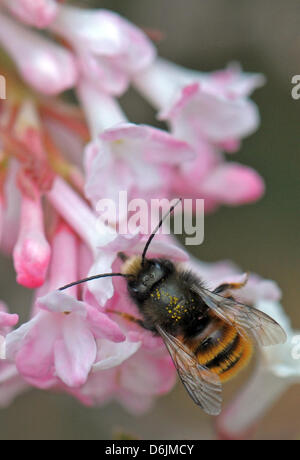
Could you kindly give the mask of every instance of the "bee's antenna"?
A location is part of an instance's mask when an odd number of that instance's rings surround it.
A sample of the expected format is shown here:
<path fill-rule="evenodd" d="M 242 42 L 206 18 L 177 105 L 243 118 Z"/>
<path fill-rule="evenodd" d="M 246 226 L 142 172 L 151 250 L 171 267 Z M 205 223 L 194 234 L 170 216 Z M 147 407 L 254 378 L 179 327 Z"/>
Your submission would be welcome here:
<path fill-rule="evenodd" d="M 59 288 L 59 291 L 62 291 L 74 286 L 87 282 L 98 279 L 102 278 L 111 277 L 124 277 L 126 278 L 131 276 L 133 275 L 128 275 L 120 273 L 106 273 L 108 274 L 103 274 L 95 275 L 91 277 L 87 278 L 74 282 L 71 283 Z"/>
<path fill-rule="evenodd" d="M 176 204 L 172 206 L 168 212 L 164 215 L 158 225 L 150 236 L 145 246 L 142 256 L 142 266 L 144 266 L 146 258 L 146 255 L 150 245 L 155 236 L 161 227 L 163 223 L 167 218 L 174 210 L 177 205 L 181 202 L 182 202 L 182 198 L 180 198 L 176 203 Z"/>

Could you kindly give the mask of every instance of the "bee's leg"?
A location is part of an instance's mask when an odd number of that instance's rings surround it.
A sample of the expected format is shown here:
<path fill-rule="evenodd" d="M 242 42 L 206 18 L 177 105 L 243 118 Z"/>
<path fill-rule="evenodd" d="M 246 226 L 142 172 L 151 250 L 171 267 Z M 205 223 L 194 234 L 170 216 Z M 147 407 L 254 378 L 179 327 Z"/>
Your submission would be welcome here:
<path fill-rule="evenodd" d="M 143 321 L 131 315 L 124 312 L 122 312 L 111 310 L 107 310 L 108 313 L 115 314 L 129 321 L 139 325 L 144 328 L 145 328 L 144 323 Z"/>
<path fill-rule="evenodd" d="M 127 255 L 122 252 L 119 252 L 118 255 L 119 259 L 120 258 L 122 262 L 126 262 L 129 258 Z"/>
<path fill-rule="evenodd" d="M 224 283 L 217 287 L 213 292 L 216 294 L 222 294 L 225 298 L 226 294 L 230 294 L 226 291 L 229 291 L 243 288 L 247 283 L 249 278 L 248 273 L 245 281 L 244 281 L 240 283 Z"/>

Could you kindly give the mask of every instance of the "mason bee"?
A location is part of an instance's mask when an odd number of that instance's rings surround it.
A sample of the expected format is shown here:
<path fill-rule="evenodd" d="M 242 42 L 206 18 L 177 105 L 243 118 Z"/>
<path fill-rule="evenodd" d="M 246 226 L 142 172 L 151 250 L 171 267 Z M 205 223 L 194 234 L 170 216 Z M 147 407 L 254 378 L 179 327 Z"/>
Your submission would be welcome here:
<path fill-rule="evenodd" d="M 260 347 L 284 343 L 286 339 L 286 334 L 279 324 L 269 316 L 253 307 L 237 302 L 234 298 L 232 290 L 239 289 L 245 284 L 222 284 L 213 291 L 208 290 L 200 279 L 191 272 L 182 270 L 168 259 L 150 259 L 146 257 L 150 244 L 166 218 L 173 212 L 176 205 L 170 209 L 167 215 L 163 217 L 158 226 L 148 239 L 142 255 L 128 259 L 125 254 L 119 254 L 124 263 L 122 273 L 101 274 L 72 283 L 59 289 L 64 290 L 74 285 L 100 278 L 115 276 L 123 276 L 126 280 L 129 295 L 144 319 L 138 319 L 121 312 L 112 312 L 136 323 L 156 335 L 161 336 L 172 359 L 182 382 L 193 401 L 210 415 L 217 415 L 221 412 L 222 392 L 222 384 L 236 375 L 249 361 L 253 353 L 255 341 Z"/>

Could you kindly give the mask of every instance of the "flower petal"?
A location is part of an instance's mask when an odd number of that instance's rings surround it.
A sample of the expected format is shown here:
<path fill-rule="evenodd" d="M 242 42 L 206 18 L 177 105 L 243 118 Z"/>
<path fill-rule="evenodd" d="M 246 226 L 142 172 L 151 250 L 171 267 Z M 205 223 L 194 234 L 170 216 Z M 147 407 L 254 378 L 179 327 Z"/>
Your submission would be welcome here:
<path fill-rule="evenodd" d="M 99 350 L 97 356 L 97 361 L 93 367 L 93 372 L 97 372 L 103 370 L 109 369 L 113 367 L 118 366 L 135 354 L 140 347 L 142 342 L 133 342 L 127 339 L 126 341 L 119 344 L 106 340 L 101 340 L 98 342 L 99 346 Z"/>
<path fill-rule="evenodd" d="M 121 387 L 139 395 L 158 395 L 163 394 L 171 390 L 176 381 L 176 371 L 170 357 L 166 354 L 162 357 L 155 356 L 150 353 L 140 349 L 133 357 L 124 364 L 120 378 L 120 383 Z"/>
<path fill-rule="evenodd" d="M 87 310 L 88 314 L 87 317 L 87 321 L 95 337 L 98 338 L 108 339 L 110 342 L 124 342 L 125 336 L 121 330 L 117 323 L 112 320 L 105 314 L 101 312 L 95 308 L 87 304 Z"/>
<path fill-rule="evenodd" d="M 235 163 L 224 163 L 208 176 L 204 182 L 202 187 L 204 193 L 213 198 L 227 204 L 234 205 L 252 202 L 257 200 L 264 194 L 264 184 L 263 180 L 256 171 L 251 168 Z"/>
<path fill-rule="evenodd" d="M 86 316 L 86 306 L 84 302 L 79 301 L 75 298 L 69 295 L 64 292 L 56 290 L 58 291 L 53 291 L 40 298 L 38 298 L 36 302 L 36 306 L 41 309 L 51 312 L 62 313 L 69 313 L 74 312 L 81 314 L 83 317 Z"/>
<path fill-rule="evenodd" d="M 32 326 L 25 336 L 19 347 L 19 349 L 16 355 L 16 365 L 19 372 L 24 378 L 34 379 L 36 383 L 36 386 L 47 387 L 49 381 L 52 383 L 54 375 L 53 362 L 53 347 L 60 330 L 59 325 L 54 317 L 45 312 L 43 312 L 37 315 L 38 320 L 32 322 Z"/>
<path fill-rule="evenodd" d="M 16 314 L 11 314 L 0 311 L 0 330 L 4 327 L 11 327 L 15 326 L 18 322 L 19 320 L 19 316 Z"/>
<path fill-rule="evenodd" d="M 58 9 L 58 5 L 55 0 L 4 0 L 5 5 L 10 11 L 13 14 L 20 20 L 26 24 L 34 26 L 40 28 L 44 28 L 48 26 L 54 19 Z"/>
<path fill-rule="evenodd" d="M 71 53 L 59 45 L 45 37 L 20 25 L 4 15 L 0 15 L 0 40 L 2 45 L 13 58 L 24 80 L 37 91 L 49 95 L 57 94 L 74 86 L 77 80 L 77 70 L 76 63 Z"/>
<path fill-rule="evenodd" d="M 58 340 L 55 345 L 54 354 L 54 362 L 57 375 L 67 386 L 74 387 L 80 387 L 86 382 L 89 373 L 96 358 L 97 349 L 95 340 L 87 325 L 79 315 L 71 315 L 64 321 L 63 334 L 63 339 Z"/>

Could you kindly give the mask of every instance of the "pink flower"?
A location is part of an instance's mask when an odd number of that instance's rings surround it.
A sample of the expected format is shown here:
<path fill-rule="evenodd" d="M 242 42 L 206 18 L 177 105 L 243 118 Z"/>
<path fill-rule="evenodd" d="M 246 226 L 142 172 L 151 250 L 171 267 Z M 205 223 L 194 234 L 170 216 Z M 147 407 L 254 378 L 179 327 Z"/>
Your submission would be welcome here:
<path fill-rule="evenodd" d="M 40 28 L 44 28 L 48 26 L 54 19 L 56 15 L 58 7 L 56 0 L 4 0 L 3 2 L 10 12 L 16 16 L 20 20 L 26 24 L 34 26 Z"/>
<path fill-rule="evenodd" d="M 76 299 L 76 288 L 71 289 L 69 294 L 51 290 L 76 278 L 77 256 L 78 249 L 76 236 L 66 226 L 60 226 L 54 238 L 52 246 L 53 251 L 50 276 L 47 287 L 51 292 L 36 300 L 35 315 L 31 320 L 7 336 L 7 357 L 15 362 L 19 373 L 30 383 L 41 388 L 48 388 L 63 383 L 70 387 L 78 387 L 84 384 L 95 361 L 97 348 L 96 342 L 100 337 L 115 342 L 124 341 L 125 337 L 116 323 L 94 307 Z M 66 262 L 62 265 L 60 257 L 63 252 Z"/>
<path fill-rule="evenodd" d="M 190 142 L 197 148 L 199 141 L 205 140 L 215 144 L 238 140 L 254 132 L 258 126 L 259 120 L 258 110 L 253 102 L 249 100 L 248 96 L 254 88 L 262 84 L 262 76 L 253 74 L 244 74 L 236 67 L 210 74 L 205 74 L 198 72 L 189 71 L 159 58 L 154 64 L 135 78 L 135 85 L 160 111 L 159 118 L 169 122 L 173 132 L 177 137 Z"/>
<path fill-rule="evenodd" d="M 97 85 L 100 89 L 112 94 L 121 95 L 126 89 L 130 79 L 133 74 L 145 68 L 153 61 L 155 54 L 154 48 L 143 32 L 128 21 L 117 14 L 107 10 L 85 10 L 67 6 L 61 6 L 55 21 L 51 26 L 53 31 L 70 42 L 78 55 L 81 71 L 85 77 Z"/>
<path fill-rule="evenodd" d="M 188 142 L 195 148 L 196 156 L 194 161 L 182 165 L 175 171 L 172 181 L 174 194 L 191 198 L 204 198 L 206 211 L 214 211 L 219 204 L 238 205 L 255 201 L 261 197 L 264 191 L 264 184 L 262 178 L 252 169 L 236 163 L 225 164 L 220 148 L 233 152 L 239 147 L 239 140 L 246 135 L 250 134 L 258 125 L 259 118 L 256 106 L 247 98 L 254 88 L 262 84 L 262 76 L 254 74 L 243 74 L 239 68 L 231 67 L 223 71 L 207 74 L 187 70 L 163 60 L 158 59 L 154 65 L 135 78 L 135 85 L 160 111 L 160 118 L 169 122 L 173 133 L 178 138 Z"/>
<path fill-rule="evenodd" d="M 99 136 L 86 149 L 86 168 L 87 172 L 85 193 L 95 206 L 101 198 L 111 199 L 118 204 L 120 192 L 127 191 L 129 200 L 136 198 L 143 198 L 168 197 L 170 186 L 169 180 L 175 167 L 194 158 L 194 152 L 188 144 L 161 130 L 144 125 L 137 125 L 126 122 L 126 118 L 115 100 L 109 96 L 94 90 L 88 83 L 84 82 L 79 86 L 79 96 L 83 103 L 90 125 L 93 137 L 100 132 Z"/>
<path fill-rule="evenodd" d="M 167 133 L 145 125 L 136 125 L 127 123 L 107 130 L 99 136 L 99 140 L 89 145 L 87 155 L 89 160 L 86 187 L 86 196 L 96 205 L 101 198 L 111 199 L 118 203 L 120 192 L 127 191 L 129 200 L 136 198 L 152 198 L 169 196 L 171 174 L 173 167 L 193 158 L 193 152 L 186 143 L 179 141 Z M 101 182 L 101 188 L 98 187 Z"/>
<path fill-rule="evenodd" d="M 73 57 L 71 53 L 59 45 L 36 32 L 30 30 L 15 22 L 1 13 L 0 18 L 0 43 L 5 49 L 14 61 L 22 77 L 27 84 L 43 94 L 52 95 L 59 93 L 74 86 L 77 79 L 77 68 Z"/>

